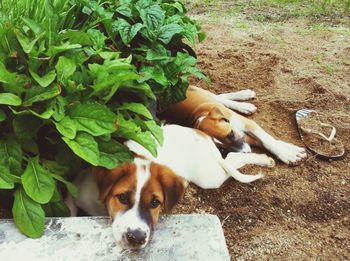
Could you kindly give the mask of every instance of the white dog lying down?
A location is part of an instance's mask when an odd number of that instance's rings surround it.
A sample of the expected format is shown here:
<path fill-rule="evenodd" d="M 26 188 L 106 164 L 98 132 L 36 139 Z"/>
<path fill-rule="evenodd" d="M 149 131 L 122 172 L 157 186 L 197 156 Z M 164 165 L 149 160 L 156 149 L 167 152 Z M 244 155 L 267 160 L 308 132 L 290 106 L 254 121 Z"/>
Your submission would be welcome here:
<path fill-rule="evenodd" d="M 263 174 L 249 175 L 244 175 L 237 170 L 246 164 L 254 164 L 269 167 L 274 167 L 274 160 L 264 154 L 244 153 L 230 153 L 224 160 L 212 139 L 201 131 L 176 125 L 167 125 L 162 127 L 164 135 L 164 144 L 158 148 L 158 156 L 154 157 L 145 149 L 137 143 L 130 141 L 125 143 L 136 156 L 134 162 L 125 164 L 115 169 L 111 170 L 100 168 L 93 168 L 92 173 L 83 173 L 75 180 L 80 192 L 75 204 L 91 215 L 104 215 L 109 214 L 113 221 L 112 227 L 114 236 L 117 242 L 122 248 L 137 249 L 145 247 L 150 240 L 153 228 L 158 219 L 161 206 L 168 212 L 182 197 L 189 181 L 202 188 L 207 189 L 219 188 L 230 176 L 243 183 L 251 182 L 261 178 Z M 73 215 L 77 210 L 69 203 Z"/>

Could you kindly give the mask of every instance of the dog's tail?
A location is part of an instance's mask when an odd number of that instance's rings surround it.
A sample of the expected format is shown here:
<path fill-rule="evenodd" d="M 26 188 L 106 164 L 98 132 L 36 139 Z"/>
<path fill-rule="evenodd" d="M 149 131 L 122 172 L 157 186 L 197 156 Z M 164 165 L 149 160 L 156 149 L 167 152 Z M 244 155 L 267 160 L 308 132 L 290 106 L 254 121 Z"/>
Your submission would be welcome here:
<path fill-rule="evenodd" d="M 262 178 L 265 176 L 261 173 L 259 173 L 255 175 L 249 175 L 243 174 L 233 167 L 228 164 L 225 160 L 222 160 L 221 162 L 221 166 L 223 167 L 227 174 L 231 176 L 238 181 L 244 183 L 249 183 Z"/>

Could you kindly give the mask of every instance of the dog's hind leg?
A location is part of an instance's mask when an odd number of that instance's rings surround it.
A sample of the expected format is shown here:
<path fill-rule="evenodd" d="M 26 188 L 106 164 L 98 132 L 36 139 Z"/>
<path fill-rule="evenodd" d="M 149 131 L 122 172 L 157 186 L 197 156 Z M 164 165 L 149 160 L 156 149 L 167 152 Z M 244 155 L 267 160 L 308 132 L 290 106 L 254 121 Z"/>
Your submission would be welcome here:
<path fill-rule="evenodd" d="M 216 100 L 218 102 L 222 104 L 228 108 L 241 113 L 248 115 L 255 113 L 257 111 L 257 107 L 254 104 L 242 102 L 238 102 L 236 101 L 217 97 Z"/>
<path fill-rule="evenodd" d="M 216 95 L 217 97 L 221 99 L 225 99 L 237 101 L 241 101 L 246 100 L 253 99 L 256 97 L 256 93 L 252 90 L 246 89 L 248 90 L 242 90 L 237 92 L 233 92 Z"/>
<path fill-rule="evenodd" d="M 238 181 L 244 183 L 249 183 L 262 178 L 265 176 L 261 173 L 259 173 L 254 175 L 250 175 L 242 174 L 239 170 L 238 172 L 238 168 L 243 166 L 246 164 L 250 163 L 255 164 L 259 163 L 261 165 L 267 166 L 271 166 L 271 168 L 274 164 L 274 161 L 266 158 L 257 156 L 257 157 L 253 156 L 254 160 L 246 160 L 250 157 L 250 153 L 234 153 L 232 154 L 230 152 L 226 159 L 223 159 L 219 161 L 220 164 L 227 174 L 231 176 Z M 253 155 L 257 155 L 259 154 L 255 154 Z M 232 155 L 231 157 L 230 154 Z M 266 155 L 265 156 L 268 158 Z"/>
<path fill-rule="evenodd" d="M 248 164 L 252 164 L 271 168 L 275 166 L 275 161 L 271 158 L 266 155 L 267 154 L 246 153 L 240 153 L 230 152 L 225 159 L 230 164 L 237 169 L 238 169 Z"/>

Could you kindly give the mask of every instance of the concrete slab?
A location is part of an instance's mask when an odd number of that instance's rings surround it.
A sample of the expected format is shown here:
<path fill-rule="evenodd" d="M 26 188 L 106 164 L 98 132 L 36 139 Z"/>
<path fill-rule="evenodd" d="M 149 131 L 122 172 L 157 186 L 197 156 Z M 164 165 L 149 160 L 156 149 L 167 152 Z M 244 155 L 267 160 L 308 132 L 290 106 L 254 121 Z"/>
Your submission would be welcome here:
<path fill-rule="evenodd" d="M 230 260 L 220 222 L 217 216 L 211 215 L 171 215 L 162 217 L 156 227 L 153 238 L 150 243 L 145 249 L 138 251 L 122 251 L 116 247 L 108 218 L 104 217 L 49 218 L 46 220 L 47 227 L 43 236 L 39 239 L 34 240 L 26 237 L 19 232 L 11 220 L 0 220 L 0 260 L 13 261 L 23 260 L 66 261 L 74 260 L 95 261 L 164 261 L 226 261 Z"/>

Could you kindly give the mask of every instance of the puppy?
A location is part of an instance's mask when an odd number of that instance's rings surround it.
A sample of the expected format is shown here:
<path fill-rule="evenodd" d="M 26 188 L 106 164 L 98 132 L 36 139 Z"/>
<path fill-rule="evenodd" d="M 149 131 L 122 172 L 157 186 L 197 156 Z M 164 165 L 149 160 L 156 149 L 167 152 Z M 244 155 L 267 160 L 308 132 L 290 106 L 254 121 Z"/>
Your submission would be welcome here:
<path fill-rule="evenodd" d="M 97 167 L 93 168 L 91 173 L 81 173 L 75 182 L 80 192 L 74 203 L 91 215 L 103 215 L 108 214 L 112 219 L 112 230 L 118 245 L 127 249 L 139 249 L 145 247 L 150 240 L 154 226 L 158 219 L 162 205 L 165 211 L 170 211 L 182 197 L 188 182 L 192 182 L 201 188 L 208 189 L 218 188 L 231 176 L 241 182 L 248 183 L 261 178 L 263 174 L 251 175 L 245 175 L 239 172 L 239 168 L 246 164 L 255 164 L 270 167 L 274 167 L 274 160 L 262 154 L 230 153 L 224 160 L 219 151 L 210 137 L 201 131 L 176 125 L 167 125 L 162 127 L 164 136 L 164 142 L 162 146 L 158 145 L 158 156 L 154 157 L 144 148 L 133 140 L 125 143 L 136 156 L 134 162 L 125 164 L 115 169 L 109 170 Z M 73 215 L 75 211 L 70 203 Z"/>
<path fill-rule="evenodd" d="M 307 157 L 305 149 L 283 141 L 276 139 L 266 132 L 255 122 L 231 110 L 236 110 L 246 114 L 250 114 L 256 111 L 256 107 L 249 103 L 240 103 L 233 100 L 244 100 L 256 97 L 254 92 L 250 90 L 246 90 L 234 93 L 229 93 L 217 95 L 194 86 L 190 86 L 186 94 L 187 98 L 183 101 L 172 105 L 164 112 L 160 113 L 161 118 L 196 128 L 204 132 L 219 142 L 220 146 L 232 151 L 251 152 L 250 146 L 255 146 L 264 147 L 279 158 L 283 162 L 294 166 Z"/>
<path fill-rule="evenodd" d="M 157 221 L 162 207 L 168 213 L 182 197 L 185 191 L 187 183 L 184 179 L 175 174 L 172 170 L 165 166 L 141 157 L 135 157 L 134 162 L 124 164 L 117 168 L 110 170 L 98 167 L 94 167 L 80 173 L 74 183 L 76 184 L 79 190 L 79 196 L 75 199 L 67 197 L 66 202 L 71 211 L 71 216 L 77 215 L 77 206 L 88 214 L 94 216 L 110 216 L 112 221 L 112 229 L 114 237 L 119 247 L 125 249 L 140 249 L 145 247 L 148 243 L 152 236 L 153 228 Z"/>

